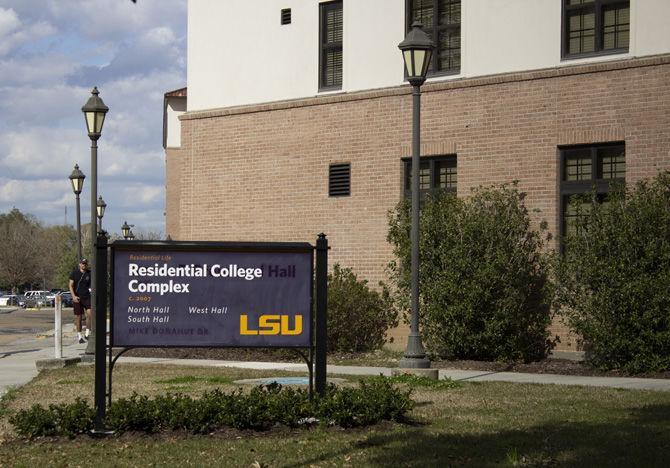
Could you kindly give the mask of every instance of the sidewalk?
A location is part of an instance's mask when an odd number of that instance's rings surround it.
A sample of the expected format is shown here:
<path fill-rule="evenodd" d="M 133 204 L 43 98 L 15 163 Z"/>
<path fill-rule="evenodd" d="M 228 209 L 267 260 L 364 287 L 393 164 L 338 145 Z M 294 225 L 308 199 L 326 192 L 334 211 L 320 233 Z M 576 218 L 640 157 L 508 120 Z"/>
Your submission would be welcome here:
<path fill-rule="evenodd" d="M 35 361 L 54 357 L 53 332 L 48 332 L 29 339 L 23 340 L 17 344 L 16 349 L 7 351 L 0 351 L 0 396 L 4 395 L 9 389 L 26 384 L 38 374 Z M 73 324 L 65 324 L 63 328 L 63 347 L 62 351 L 63 357 L 79 357 L 84 351 L 87 345 L 76 342 Z M 51 345 L 43 348 L 45 340 L 42 336 L 49 336 L 48 341 Z"/>
<path fill-rule="evenodd" d="M 573 385 L 666 391 L 670 391 L 670 379 L 625 378 L 621 377 L 594 377 L 504 372 L 491 372 L 439 369 L 439 379 L 449 378 L 459 381 L 471 381 L 475 382 L 496 381 L 518 383 L 556 384 L 561 385 Z M 285 372 L 307 372 L 307 364 L 226 361 L 155 358 L 121 357 L 118 362 L 131 363 L 147 363 L 169 365 L 212 367 L 228 367 L 265 370 L 275 370 Z M 391 375 L 394 368 L 376 367 L 344 366 L 328 365 L 328 374 L 353 375 Z"/>
<path fill-rule="evenodd" d="M 504 372 L 491 372 L 439 369 L 439 379 L 450 378 L 457 381 L 476 382 L 499 381 L 503 382 L 589 386 L 662 391 L 670 391 L 670 379 L 657 379 L 610 377 L 594 377 Z M 4 394 L 10 387 L 24 385 L 37 375 L 35 360 L 54 357 L 54 351 L 51 347 L 35 351 L 29 349 L 4 354 L 0 353 L 0 395 Z M 308 367 L 303 363 L 243 362 L 237 361 L 155 358 L 127 357 L 123 356 L 117 362 L 122 363 L 136 363 L 204 367 L 227 367 L 266 370 L 274 370 L 278 372 L 306 372 Z M 391 375 L 394 368 L 378 367 L 348 366 L 329 365 L 328 374 L 351 375 Z M 78 357 L 84 352 L 86 345 L 77 343 L 68 333 L 64 334 L 63 357 Z"/>

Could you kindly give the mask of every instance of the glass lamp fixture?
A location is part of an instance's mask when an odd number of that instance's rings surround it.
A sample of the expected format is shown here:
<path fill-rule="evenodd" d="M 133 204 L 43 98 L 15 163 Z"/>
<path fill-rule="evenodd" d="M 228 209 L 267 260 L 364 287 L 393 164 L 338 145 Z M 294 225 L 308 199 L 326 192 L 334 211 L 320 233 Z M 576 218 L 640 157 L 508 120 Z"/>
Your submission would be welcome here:
<path fill-rule="evenodd" d="M 125 220 L 121 228 L 122 234 L 125 240 L 129 239 L 129 235 L 131 230 L 131 228 L 127 223 Z"/>
<path fill-rule="evenodd" d="M 422 29 L 421 22 L 415 21 L 412 25 L 410 30 L 404 40 L 398 46 L 402 52 L 408 80 L 413 86 L 420 86 L 425 81 L 434 48 L 434 44 L 428 35 Z"/>
<path fill-rule="evenodd" d="M 72 184 L 73 192 L 77 195 L 81 194 L 83 187 L 85 176 L 80 170 L 78 164 L 75 164 L 74 168 L 72 172 L 69 177 L 71 184 Z"/>
<path fill-rule="evenodd" d="M 92 140 L 96 140 L 100 138 L 105 117 L 105 116 L 109 109 L 100 97 L 97 87 L 94 87 L 91 93 L 91 96 L 82 108 L 82 112 L 84 112 L 89 136 Z"/>
<path fill-rule="evenodd" d="M 97 207 L 96 205 L 97 213 L 97 218 L 102 219 L 104 215 L 106 207 L 107 206 L 105 202 L 102 198 L 103 197 L 99 196 L 97 202 Z"/>

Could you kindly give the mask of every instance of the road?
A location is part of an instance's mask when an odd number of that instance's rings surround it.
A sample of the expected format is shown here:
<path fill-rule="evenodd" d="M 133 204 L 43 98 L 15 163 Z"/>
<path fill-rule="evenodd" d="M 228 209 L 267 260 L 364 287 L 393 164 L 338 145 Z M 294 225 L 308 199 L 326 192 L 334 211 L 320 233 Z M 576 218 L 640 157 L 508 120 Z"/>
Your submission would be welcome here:
<path fill-rule="evenodd" d="M 0 312 L 0 356 L 18 351 L 33 350 L 53 347 L 53 336 L 45 337 L 44 334 L 54 329 L 54 308 L 44 308 L 37 310 L 19 308 L 15 309 L 3 308 Z M 73 322 L 72 309 L 64 309 L 62 322 L 64 326 Z M 63 336 L 64 341 L 68 339 L 67 334 Z"/>

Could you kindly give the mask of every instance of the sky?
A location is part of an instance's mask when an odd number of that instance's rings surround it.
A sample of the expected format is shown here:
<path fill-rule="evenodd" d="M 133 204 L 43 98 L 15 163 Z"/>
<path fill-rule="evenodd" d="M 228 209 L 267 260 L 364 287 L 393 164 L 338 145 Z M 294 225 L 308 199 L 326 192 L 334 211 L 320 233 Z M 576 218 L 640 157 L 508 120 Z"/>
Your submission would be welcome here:
<path fill-rule="evenodd" d="M 109 110 L 98 146 L 98 193 L 108 203 L 102 227 L 111 233 L 120 233 L 120 226 L 126 219 L 136 232 L 164 231 L 165 177 L 164 151 L 162 147 L 163 93 L 186 86 L 186 44 L 187 0 L 139 0 L 136 5 L 129 0 L 0 0 L 0 212 L 5 213 L 14 208 L 33 215 L 46 226 L 76 223 L 75 198 L 68 177 L 77 163 L 87 177 L 81 197 L 82 224 L 90 220 L 90 142 L 81 110 L 95 85 Z"/>

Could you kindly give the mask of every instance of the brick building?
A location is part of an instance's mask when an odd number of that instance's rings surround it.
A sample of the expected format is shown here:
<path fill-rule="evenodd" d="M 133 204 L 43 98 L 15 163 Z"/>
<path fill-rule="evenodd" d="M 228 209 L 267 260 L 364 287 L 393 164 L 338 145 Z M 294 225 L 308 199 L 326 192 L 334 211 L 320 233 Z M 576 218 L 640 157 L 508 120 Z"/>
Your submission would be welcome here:
<path fill-rule="evenodd" d="M 664 19 L 670 17 L 670 2 L 663 0 L 354 0 L 323 2 L 315 0 L 232 0 L 225 2 L 189 1 L 188 98 L 185 90 L 166 94 L 166 232 L 175 240 L 314 241 L 317 233 L 326 232 L 331 245 L 331 263 L 339 262 L 373 283 L 386 279 L 385 266 L 391 259 L 391 246 L 386 242 L 387 214 L 406 193 L 411 137 L 411 87 L 404 81 L 402 56 L 397 48 L 412 20 L 419 18 L 438 45 L 428 80 L 422 88 L 422 188 L 454 190 L 463 197 L 474 187 L 518 180 L 530 209 L 539 209 L 534 221 L 546 220 L 552 233 L 560 234 L 570 214 L 565 207 L 566 196 L 598 185 L 603 192 L 615 178 L 631 183 L 670 168 L 670 34 Z M 559 322 L 552 329 L 563 337 L 558 350 L 574 351 L 577 343 Z M 397 346 L 404 347 L 405 329 L 394 330 Z"/>

